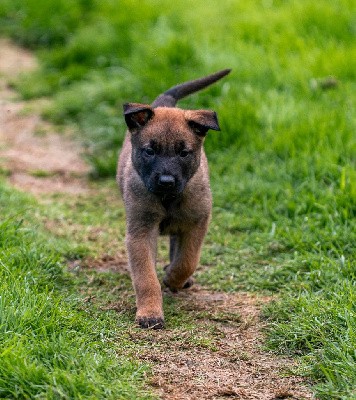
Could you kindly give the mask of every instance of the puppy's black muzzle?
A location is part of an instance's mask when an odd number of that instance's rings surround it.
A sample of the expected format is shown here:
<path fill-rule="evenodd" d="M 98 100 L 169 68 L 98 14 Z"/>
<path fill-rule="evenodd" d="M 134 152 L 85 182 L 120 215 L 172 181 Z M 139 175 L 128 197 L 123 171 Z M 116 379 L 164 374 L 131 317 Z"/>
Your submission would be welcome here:
<path fill-rule="evenodd" d="M 159 196 L 175 196 L 179 194 L 183 189 L 181 180 L 177 177 L 173 175 L 169 174 L 160 174 L 155 177 L 154 183 L 149 190 Z"/>

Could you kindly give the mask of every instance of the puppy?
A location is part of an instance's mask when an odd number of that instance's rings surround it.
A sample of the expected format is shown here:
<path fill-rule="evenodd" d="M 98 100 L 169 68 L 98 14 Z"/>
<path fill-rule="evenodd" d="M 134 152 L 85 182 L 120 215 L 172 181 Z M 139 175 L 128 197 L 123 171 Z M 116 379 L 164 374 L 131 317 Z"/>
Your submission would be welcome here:
<path fill-rule="evenodd" d="M 192 283 L 190 279 L 198 264 L 204 237 L 211 217 L 212 199 L 209 182 L 207 158 L 203 149 L 204 139 L 209 129 L 220 130 L 216 113 L 209 110 L 185 110 L 174 107 L 178 100 L 215 82 L 229 73 L 227 69 L 197 80 L 190 81 L 174 87 L 162 94 L 150 105 L 135 103 L 124 104 L 124 115 L 128 130 L 119 159 L 118 165 L 117 180 L 125 203 L 127 225 L 126 240 L 131 275 L 136 296 L 136 321 L 141 328 L 160 329 L 164 327 L 161 287 L 155 271 L 157 242 L 159 234 L 170 234 L 170 263 L 165 269 L 164 284 L 173 292 L 189 287 Z"/>

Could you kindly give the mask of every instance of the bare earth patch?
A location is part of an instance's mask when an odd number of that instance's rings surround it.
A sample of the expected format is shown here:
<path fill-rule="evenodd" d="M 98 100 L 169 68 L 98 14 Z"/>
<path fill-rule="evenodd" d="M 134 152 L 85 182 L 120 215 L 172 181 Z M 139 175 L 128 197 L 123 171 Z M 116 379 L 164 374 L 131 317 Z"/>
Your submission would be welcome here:
<path fill-rule="evenodd" d="M 125 256 L 125 255 L 121 254 L 117 254 L 115 257 L 107 254 L 105 254 L 100 258 L 95 259 L 91 258 L 88 258 L 84 260 L 76 260 L 69 262 L 68 266 L 70 270 L 74 270 L 77 268 L 84 268 L 90 270 L 94 270 L 98 272 L 114 272 L 128 274 L 129 270 Z"/>
<path fill-rule="evenodd" d="M 257 399 L 261 400 L 284 399 L 313 399 L 312 395 L 301 378 L 287 375 L 286 371 L 293 367 L 293 360 L 279 357 L 262 350 L 263 336 L 262 331 L 264 324 L 260 317 L 260 307 L 271 299 L 243 293 L 231 294 L 214 292 L 196 285 L 189 290 L 176 294 L 164 291 L 165 303 L 175 299 L 178 308 L 193 321 L 196 328 L 167 329 L 162 331 L 139 330 L 133 327 L 128 333 L 132 341 L 142 343 L 134 357 L 152 364 L 151 386 L 162 399 Z M 11 184 L 21 189 L 38 195 L 42 193 L 88 193 L 86 178 L 89 167 L 80 159 L 80 145 L 62 134 L 53 133 L 53 127 L 46 123 L 34 112 L 25 114 L 25 103 L 16 101 L 16 93 L 9 88 L 7 82 L 17 74 L 36 68 L 36 61 L 31 54 L 5 40 L 0 40 L 0 170 L 7 170 Z M 114 257 L 106 255 L 99 259 L 90 259 L 72 262 L 69 267 L 73 269 L 81 267 L 102 272 L 109 271 L 128 273 L 126 258 L 123 253 Z M 121 311 L 129 306 L 127 298 L 134 294 L 120 291 L 120 301 L 107 307 Z"/>
<path fill-rule="evenodd" d="M 143 359 L 153 362 L 154 377 L 152 381 L 163 399 L 221 399 L 225 398 L 266 400 L 282 398 L 289 399 L 308 399 L 312 398 L 309 392 L 302 384 L 302 379 L 289 376 L 282 377 L 293 365 L 292 361 L 275 356 L 262 350 L 261 345 L 263 340 L 261 332 L 263 324 L 260 318 L 260 305 L 270 299 L 255 297 L 245 293 L 231 294 L 211 292 L 204 288 L 197 286 L 180 295 L 183 309 L 188 310 L 198 318 L 198 323 L 202 332 L 210 332 L 212 342 L 210 346 L 180 346 L 179 338 L 172 343 L 166 333 L 160 333 L 163 345 L 159 352 L 153 354 L 149 351 L 139 356 Z"/>
<path fill-rule="evenodd" d="M 279 399 L 310 399 L 314 398 L 302 377 L 293 376 L 291 371 L 297 366 L 292 359 L 281 357 L 262 349 L 264 322 L 261 318 L 261 307 L 269 302 L 272 298 L 243 293 L 231 294 L 211 291 L 197 284 L 189 289 L 173 294 L 168 289 L 164 289 L 164 302 L 176 301 L 177 311 L 186 314 L 188 320 L 197 325 L 193 330 L 191 327 L 169 328 L 171 316 L 167 316 L 167 328 L 161 331 L 143 330 L 132 327 L 128 333 L 132 341 L 140 344 L 139 349 L 133 356 L 152 365 L 152 375 L 150 383 L 160 398 L 176 400 L 244 399 L 268 400 Z M 89 259 L 79 262 L 84 269 L 102 272 L 108 271 L 129 274 L 125 255 L 121 254 L 115 257 L 105 255 L 99 259 Z M 133 319 L 132 299 L 133 291 L 118 292 L 119 301 L 103 307 L 104 310 L 113 309 L 120 313 L 130 311 Z"/>
<path fill-rule="evenodd" d="M 18 188 L 35 194 L 60 192 L 69 193 L 84 193 L 88 190 L 86 184 L 86 176 L 89 168 L 79 156 L 80 148 L 79 144 L 70 139 L 64 134 L 53 133 L 53 127 L 43 121 L 37 113 L 25 111 L 25 102 L 16 101 L 16 93 L 8 87 L 8 81 L 21 73 L 35 69 L 37 65 L 35 58 L 28 52 L 15 46 L 6 40 L 0 40 L 0 166 L 9 176 L 10 182 Z"/>

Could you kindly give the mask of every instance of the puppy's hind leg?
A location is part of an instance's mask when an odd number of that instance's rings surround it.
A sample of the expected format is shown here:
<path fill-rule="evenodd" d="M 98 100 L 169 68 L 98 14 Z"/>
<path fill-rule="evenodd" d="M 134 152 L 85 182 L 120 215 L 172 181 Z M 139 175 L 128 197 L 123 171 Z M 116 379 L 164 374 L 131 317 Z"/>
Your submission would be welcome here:
<path fill-rule="evenodd" d="M 164 280 L 164 284 L 169 287 L 171 291 L 175 292 L 178 290 L 189 287 L 193 284 L 191 277 L 197 267 L 199 260 L 204 237 L 207 231 L 208 221 L 204 221 L 187 231 L 177 234 L 173 242 L 173 250 L 171 246 L 170 253 L 173 254 L 170 265 L 165 268 L 166 272 Z"/>
<path fill-rule="evenodd" d="M 175 255 L 177 248 L 177 236 L 175 235 L 171 235 L 170 238 L 170 244 L 169 253 L 170 263 L 172 263 L 175 257 Z M 166 269 L 169 265 L 164 268 Z"/>
<path fill-rule="evenodd" d="M 170 264 L 166 265 L 164 268 L 165 272 L 168 269 L 173 262 L 177 251 L 178 251 L 178 237 L 175 235 L 171 235 L 170 238 L 169 256 L 170 260 Z M 191 278 L 189 278 L 185 283 L 182 289 L 186 289 L 191 287 L 194 283 L 194 280 Z M 171 289 L 171 291 L 173 291 L 174 292 L 175 291 Z"/>

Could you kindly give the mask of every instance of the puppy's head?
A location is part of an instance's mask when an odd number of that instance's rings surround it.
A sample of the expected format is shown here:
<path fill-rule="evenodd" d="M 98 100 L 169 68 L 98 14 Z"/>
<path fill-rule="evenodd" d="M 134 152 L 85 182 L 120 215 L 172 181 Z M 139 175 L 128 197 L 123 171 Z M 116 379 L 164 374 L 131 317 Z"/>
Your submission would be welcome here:
<path fill-rule="evenodd" d="M 132 163 L 149 191 L 158 195 L 175 195 L 182 193 L 187 183 L 197 170 L 200 164 L 202 145 L 208 129 L 220 130 L 215 112 L 206 110 L 184 110 L 177 108 L 161 107 L 153 108 L 148 105 L 133 103 L 124 104 L 124 112 L 125 120 L 131 134 L 132 152 Z"/>

